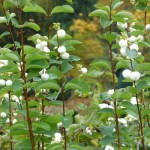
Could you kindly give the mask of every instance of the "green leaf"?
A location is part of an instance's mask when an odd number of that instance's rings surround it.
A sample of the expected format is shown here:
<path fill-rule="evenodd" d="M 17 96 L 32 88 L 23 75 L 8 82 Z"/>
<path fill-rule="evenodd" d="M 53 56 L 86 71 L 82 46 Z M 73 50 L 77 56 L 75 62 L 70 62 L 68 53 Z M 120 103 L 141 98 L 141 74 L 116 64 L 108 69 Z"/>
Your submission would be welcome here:
<path fill-rule="evenodd" d="M 35 60 L 29 63 L 27 63 L 26 68 L 27 69 L 36 68 L 34 69 L 40 68 L 38 69 L 47 68 L 49 67 L 49 64 L 47 60 L 40 59 L 42 60 Z"/>
<path fill-rule="evenodd" d="M 62 121 L 63 126 L 66 128 L 67 128 L 72 124 L 73 120 L 72 116 L 70 115 L 66 115 L 68 116 L 63 116 Z"/>
<path fill-rule="evenodd" d="M 33 127 L 42 128 L 40 129 L 50 130 L 50 125 L 48 123 L 40 121 L 41 122 L 37 122 L 33 123 Z"/>
<path fill-rule="evenodd" d="M 46 150 L 63 150 L 62 145 L 57 143 L 53 144 L 51 144 L 46 147 Z"/>
<path fill-rule="evenodd" d="M 6 17 L 0 17 L 0 24 L 3 23 L 7 23 L 7 21 Z"/>
<path fill-rule="evenodd" d="M 129 58 L 132 59 L 137 57 L 138 56 L 138 52 L 135 50 L 130 50 L 126 49 L 126 53 Z"/>
<path fill-rule="evenodd" d="M 143 64 L 138 64 L 136 68 L 137 71 L 149 71 L 150 65 L 150 63 L 141 63 Z"/>
<path fill-rule="evenodd" d="M 57 115 L 48 116 L 45 121 L 49 123 L 57 124 L 58 123 L 62 121 L 62 115 L 60 114 L 55 114 Z"/>
<path fill-rule="evenodd" d="M 94 16 L 95 18 L 95 16 L 99 17 L 103 16 L 104 17 L 108 17 L 108 13 L 105 11 L 101 9 L 97 9 L 99 10 L 96 10 L 90 13 L 89 16 Z"/>
<path fill-rule="evenodd" d="M 12 83 L 12 88 L 14 92 L 16 92 L 22 89 L 23 87 L 23 83 L 21 81 L 17 80 Z"/>
<path fill-rule="evenodd" d="M 10 32 L 5 31 L 4 33 L 0 34 L 0 39 L 5 36 L 10 34 Z"/>
<path fill-rule="evenodd" d="M 10 53 L 12 51 L 10 49 L 6 48 L 0 48 L 0 52 L 1 54 Z"/>
<path fill-rule="evenodd" d="M 38 26 L 39 25 L 33 22 L 25 22 L 23 25 L 23 27 L 28 27 L 34 29 L 35 31 L 39 31 L 40 29 L 40 27 Z"/>
<path fill-rule="evenodd" d="M 71 145 L 69 149 L 70 150 L 86 150 L 80 145 L 79 144 L 79 143 L 74 144 L 76 143 L 71 144 Z"/>
<path fill-rule="evenodd" d="M 19 6 L 23 7 L 30 1 L 28 0 L 18 0 L 18 2 Z"/>
<path fill-rule="evenodd" d="M 46 15 L 47 15 L 45 10 L 34 2 L 32 1 L 33 2 L 29 2 L 23 9 L 24 12 L 29 12 L 42 13 Z"/>
<path fill-rule="evenodd" d="M 101 142 L 104 146 L 109 145 L 114 141 L 114 137 L 108 136 L 106 136 L 102 138 L 100 144 Z"/>
<path fill-rule="evenodd" d="M 64 41 L 62 45 L 66 46 L 70 46 L 75 45 L 83 43 L 77 40 L 66 40 L 65 43 Z"/>
<path fill-rule="evenodd" d="M 73 3 L 72 0 L 65 0 L 68 2 L 72 4 Z"/>
<path fill-rule="evenodd" d="M 133 14 L 129 12 L 125 11 L 120 11 L 114 15 L 113 16 L 113 20 L 119 22 L 125 21 L 124 20 L 124 18 L 132 19 L 133 18 Z"/>
<path fill-rule="evenodd" d="M 44 54 L 37 51 L 37 52 L 29 54 L 26 55 L 25 60 L 25 61 L 29 63 L 30 62 L 34 60 L 39 60 L 44 59 L 45 60 L 49 58 Z"/>
<path fill-rule="evenodd" d="M 55 13 L 74 13 L 74 11 L 72 7 L 68 5 L 63 5 L 61 6 L 57 6 L 51 11 L 51 15 Z"/>
<path fill-rule="evenodd" d="M 6 59 L 14 61 L 19 62 L 19 60 L 18 56 L 14 53 L 7 53 L 3 55 L 7 58 Z"/>
<path fill-rule="evenodd" d="M 114 0 L 112 4 L 112 10 L 116 9 L 117 8 L 125 2 L 118 0 Z"/>
<path fill-rule="evenodd" d="M 50 89 L 59 90 L 60 88 L 59 84 L 55 81 L 54 80 L 50 81 L 52 80 L 44 81 L 43 80 L 36 83 L 38 84 L 35 85 L 35 89 Z"/>
<path fill-rule="evenodd" d="M 74 80 L 76 79 L 69 81 L 65 86 L 65 90 L 73 89 L 76 90 L 77 89 L 82 91 L 83 92 L 90 92 L 90 91 L 89 87 L 87 83 L 81 80 L 82 81 L 78 80 Z"/>
<path fill-rule="evenodd" d="M 102 38 L 106 40 L 110 43 L 111 43 L 116 40 L 118 35 L 116 34 L 118 33 L 112 32 L 113 33 L 108 32 L 104 34 L 103 33 Z"/>
<path fill-rule="evenodd" d="M 37 49 L 31 46 L 27 45 L 26 46 L 25 44 L 24 49 L 25 54 L 29 54 L 33 52 L 36 52 L 37 50 Z"/>
<path fill-rule="evenodd" d="M 110 62 L 109 62 L 105 60 L 97 59 L 90 63 L 90 66 L 95 67 L 101 67 L 106 69 L 111 70 L 111 66 Z"/>
<path fill-rule="evenodd" d="M 63 74 L 64 73 L 68 73 L 67 72 L 74 68 L 71 64 L 66 61 L 63 61 L 61 65 L 62 69 Z"/>
<path fill-rule="evenodd" d="M 101 16 L 100 21 L 101 24 L 104 29 L 109 26 L 114 22 L 112 20 L 111 22 L 108 18 L 104 17 L 102 17 Z"/>

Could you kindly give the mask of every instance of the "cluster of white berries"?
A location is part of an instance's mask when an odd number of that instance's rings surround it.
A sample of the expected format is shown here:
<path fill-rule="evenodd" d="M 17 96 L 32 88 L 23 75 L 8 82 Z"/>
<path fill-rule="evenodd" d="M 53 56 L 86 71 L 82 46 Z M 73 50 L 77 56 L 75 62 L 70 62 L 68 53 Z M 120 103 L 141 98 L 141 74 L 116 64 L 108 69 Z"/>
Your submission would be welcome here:
<path fill-rule="evenodd" d="M 60 143 L 62 140 L 62 135 L 59 133 L 55 133 L 54 136 L 53 141 L 50 143 L 52 144 L 56 143 Z"/>
<path fill-rule="evenodd" d="M 68 59 L 70 55 L 68 55 L 70 54 L 66 52 L 66 47 L 62 45 L 63 46 L 58 47 L 58 52 L 60 55 L 62 59 Z"/>
<path fill-rule="evenodd" d="M 0 68 L 4 66 L 7 66 L 8 64 L 8 60 L 0 60 Z"/>
<path fill-rule="evenodd" d="M 103 103 L 98 105 L 100 109 L 108 108 L 113 109 L 115 108 L 111 105 L 105 104 L 107 103 Z"/>
<path fill-rule="evenodd" d="M 124 118 L 118 118 L 118 121 L 126 127 L 127 127 L 127 120 Z"/>
<path fill-rule="evenodd" d="M 150 24 L 147 24 L 145 28 L 146 30 L 150 30 Z"/>
<path fill-rule="evenodd" d="M 87 134 L 92 135 L 92 132 L 88 126 L 85 130 Z"/>
<path fill-rule="evenodd" d="M 138 71 L 132 71 L 128 69 L 125 69 L 122 73 L 123 77 L 125 78 L 129 78 L 134 81 L 140 80 L 139 79 L 141 75 Z"/>
<path fill-rule="evenodd" d="M 49 79 L 49 75 L 50 74 L 46 73 L 46 69 L 42 69 L 39 73 L 41 77 L 42 80 L 48 80 Z"/>
<path fill-rule="evenodd" d="M 139 119 L 130 114 L 129 114 L 124 118 L 128 121 L 126 122 L 132 122 L 137 120 Z"/>
<path fill-rule="evenodd" d="M 36 48 L 41 50 L 42 51 L 47 53 L 51 51 L 50 50 L 47 46 L 48 45 L 46 41 L 41 41 L 39 38 L 38 40 L 37 38 L 36 43 L 37 41 Z"/>
<path fill-rule="evenodd" d="M 114 150 L 114 148 L 112 146 L 108 145 L 107 145 L 104 150 Z"/>
<path fill-rule="evenodd" d="M 5 118 L 7 117 L 7 114 L 5 112 L 1 112 L 0 115 L 0 117 Z M 12 122 L 12 124 L 15 124 L 17 121 L 17 119 L 13 119 Z M 7 118 L 5 122 L 8 123 L 10 123 L 10 118 Z M 17 113 L 14 112 L 13 115 L 15 118 L 17 115 Z"/>
<path fill-rule="evenodd" d="M 9 86 L 13 85 L 12 84 L 12 80 L 7 80 L 5 81 L 4 79 L 0 79 L 0 86 L 6 86 L 4 85 Z"/>

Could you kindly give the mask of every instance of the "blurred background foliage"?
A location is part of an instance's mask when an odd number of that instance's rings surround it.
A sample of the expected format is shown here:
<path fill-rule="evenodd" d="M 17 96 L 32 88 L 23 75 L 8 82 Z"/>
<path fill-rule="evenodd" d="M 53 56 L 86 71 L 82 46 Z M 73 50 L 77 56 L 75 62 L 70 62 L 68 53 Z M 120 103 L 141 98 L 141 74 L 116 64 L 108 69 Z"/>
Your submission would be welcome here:
<path fill-rule="evenodd" d="M 78 51 L 73 51 L 72 53 L 81 57 L 81 64 L 86 67 L 88 67 L 90 62 L 96 58 L 110 59 L 108 57 L 108 43 L 104 41 L 101 37 L 101 34 L 107 31 L 109 29 L 102 29 L 99 24 L 99 18 L 89 17 L 88 14 L 94 10 L 95 10 L 94 4 L 98 3 L 101 4 L 108 5 L 110 1 L 111 0 L 104 0 L 106 1 L 98 0 L 73 0 L 73 4 L 71 4 L 75 11 L 75 13 L 71 14 L 55 14 L 51 16 L 47 17 L 46 18 L 43 14 L 37 13 L 23 13 L 23 20 L 26 21 L 32 21 L 38 24 L 41 28 L 39 32 L 39 34 L 43 35 L 47 35 L 48 29 L 49 24 L 50 26 L 50 37 L 51 37 L 55 34 L 55 30 L 53 28 L 53 23 L 56 22 L 60 22 L 61 24 L 61 28 L 65 29 L 67 33 L 71 35 L 74 39 L 81 41 L 83 43 L 80 45 L 76 46 L 77 50 Z M 115 11 L 124 10 L 128 10 L 133 12 L 136 18 L 139 22 L 144 23 L 144 12 L 141 8 L 134 10 L 133 7 L 129 1 L 124 0 L 124 4 Z M 45 9 L 48 14 L 48 5 L 50 6 L 50 10 L 52 10 L 55 6 L 68 4 L 69 3 L 65 0 L 49 0 L 50 3 L 48 3 L 48 0 L 35 0 L 39 5 Z M 7 41 L 12 42 L 12 41 L 9 36 L 6 36 L 0 40 L 0 46 L 4 46 L 4 43 L 7 43 Z M 14 12 L 13 5 L 9 2 L 12 0 L 5 0 L 5 5 L 7 5 L 7 9 L 11 11 L 9 12 Z M 27 37 L 35 33 L 32 29 L 28 29 L 24 32 L 27 40 Z M 16 41 L 19 41 L 19 33 L 20 32 L 15 29 L 13 29 L 14 36 Z M 0 34 L 7 30 L 7 26 L 4 26 L 2 23 L 0 26 Z M 114 22 L 113 27 L 113 31 L 117 31 L 116 25 Z M 3 11 L 1 6 L 0 11 L 0 16 L 4 15 Z M 150 22 L 150 14 L 148 14 L 147 17 L 147 22 Z M 26 43 L 29 44 L 28 42 L 26 39 Z M 71 73 L 74 74 L 75 70 Z M 16 9 L 16 13 L 17 15 L 17 11 Z"/>

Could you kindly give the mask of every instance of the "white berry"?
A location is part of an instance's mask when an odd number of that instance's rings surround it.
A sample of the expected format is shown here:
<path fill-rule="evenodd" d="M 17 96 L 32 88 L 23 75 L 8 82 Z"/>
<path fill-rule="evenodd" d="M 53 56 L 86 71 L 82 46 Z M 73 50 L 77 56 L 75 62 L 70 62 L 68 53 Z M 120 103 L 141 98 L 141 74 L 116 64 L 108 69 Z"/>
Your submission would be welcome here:
<path fill-rule="evenodd" d="M 5 80 L 1 79 L 0 80 L 0 86 L 4 86 L 5 84 Z"/>
<path fill-rule="evenodd" d="M 65 52 L 67 53 L 64 53 L 60 56 L 64 59 L 68 59 L 69 57 L 69 53 Z"/>
<path fill-rule="evenodd" d="M 6 123 L 10 123 L 10 119 L 8 117 L 6 120 Z"/>
<path fill-rule="evenodd" d="M 139 49 L 138 45 L 134 43 L 135 44 L 130 45 L 130 50 L 134 50 L 138 51 Z"/>
<path fill-rule="evenodd" d="M 83 67 L 85 68 L 81 68 L 81 70 L 82 74 L 86 74 L 87 72 L 87 68 Z"/>
<path fill-rule="evenodd" d="M 128 41 L 131 42 L 135 42 L 137 38 L 134 36 L 130 36 L 132 37 L 128 38 Z"/>
<path fill-rule="evenodd" d="M 61 54 L 66 53 L 66 49 L 65 46 L 61 46 L 58 48 L 58 52 Z"/>
<path fill-rule="evenodd" d="M 127 69 L 125 69 L 122 73 L 123 77 L 126 78 L 130 78 L 131 72 L 131 70 Z"/>
<path fill-rule="evenodd" d="M 55 137 L 61 138 L 63 136 L 59 133 L 55 133 L 54 136 Z"/>
<path fill-rule="evenodd" d="M 7 80 L 6 82 L 6 86 L 8 86 L 12 85 L 12 80 Z"/>
<path fill-rule="evenodd" d="M 2 112 L 0 115 L 3 119 L 4 118 L 8 115 L 4 112 Z"/>
<path fill-rule="evenodd" d="M 49 79 L 49 75 L 46 73 L 45 73 L 41 75 L 42 80 L 48 80 Z"/>
<path fill-rule="evenodd" d="M 112 89 L 108 91 L 109 96 L 110 95 L 114 94 L 114 89 Z"/>
<path fill-rule="evenodd" d="M 65 30 L 61 29 L 60 28 L 57 32 L 58 37 L 61 38 L 65 37 L 66 33 Z"/>
<path fill-rule="evenodd" d="M 128 23 L 125 23 L 117 22 L 117 26 L 121 28 L 126 29 L 128 25 L 126 24 Z"/>
<path fill-rule="evenodd" d="M 46 41 L 42 41 L 41 44 L 43 47 L 46 46 L 47 46 L 47 42 Z"/>
<path fill-rule="evenodd" d="M 126 47 L 121 47 L 120 52 L 122 56 L 126 56 Z"/>
<path fill-rule="evenodd" d="M 12 124 L 15 124 L 17 121 L 17 119 L 13 119 Z"/>
<path fill-rule="evenodd" d="M 130 101 L 133 105 L 136 105 L 137 104 L 136 97 L 132 97 Z"/>
<path fill-rule="evenodd" d="M 128 45 L 127 40 L 121 39 L 119 42 L 119 46 L 122 47 L 127 47 Z"/>
<path fill-rule="evenodd" d="M 130 79 L 136 81 L 137 79 L 138 81 L 140 77 L 140 73 L 136 71 L 132 72 L 130 75 Z"/>
<path fill-rule="evenodd" d="M 50 50 L 46 45 L 43 49 L 44 52 L 50 52 Z"/>
<path fill-rule="evenodd" d="M 114 148 L 112 146 L 108 145 L 107 145 L 104 150 L 114 150 Z"/>
<path fill-rule="evenodd" d="M 150 24 L 147 24 L 145 28 L 146 30 L 150 30 Z"/>

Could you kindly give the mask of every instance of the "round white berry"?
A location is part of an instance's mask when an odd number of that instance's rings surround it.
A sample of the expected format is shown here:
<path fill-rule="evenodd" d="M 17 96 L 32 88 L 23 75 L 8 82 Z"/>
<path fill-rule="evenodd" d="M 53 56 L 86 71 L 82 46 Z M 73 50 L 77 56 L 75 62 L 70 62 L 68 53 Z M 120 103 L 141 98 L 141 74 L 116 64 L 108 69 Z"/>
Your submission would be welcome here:
<path fill-rule="evenodd" d="M 137 79 L 138 81 L 140 77 L 140 73 L 136 71 L 132 72 L 130 75 L 130 79 L 136 81 Z"/>
<path fill-rule="evenodd" d="M 146 30 L 150 30 L 150 24 L 147 24 L 145 28 Z"/>
<path fill-rule="evenodd" d="M 55 139 L 57 136 L 57 138 L 61 138 L 63 136 L 59 133 L 55 133 L 54 135 Z"/>
<path fill-rule="evenodd" d="M 85 68 L 81 68 L 81 70 L 82 74 L 86 74 L 88 70 L 86 69 L 88 68 L 83 67 Z"/>
<path fill-rule="evenodd" d="M 58 48 L 58 52 L 61 54 L 66 53 L 66 49 L 65 46 L 61 46 Z"/>
<path fill-rule="evenodd" d="M 17 116 L 17 113 L 13 113 L 13 116 Z"/>
<path fill-rule="evenodd" d="M 42 50 L 42 48 L 43 48 L 41 44 L 37 44 L 36 47 L 38 49 Z"/>
<path fill-rule="evenodd" d="M 10 119 L 8 117 L 6 120 L 6 123 L 10 123 Z"/>
<path fill-rule="evenodd" d="M 114 148 L 112 146 L 108 145 L 107 145 L 104 150 L 114 150 Z"/>
<path fill-rule="evenodd" d="M 0 116 L 3 118 L 6 118 L 7 114 L 5 112 L 1 112 Z"/>
<path fill-rule="evenodd" d="M 126 78 L 130 78 L 131 72 L 131 70 L 127 69 L 125 69 L 122 73 L 123 77 Z"/>
<path fill-rule="evenodd" d="M 135 44 L 130 45 L 130 50 L 134 50 L 138 51 L 139 49 L 138 45 L 134 43 Z"/>
<path fill-rule="evenodd" d="M 126 47 L 121 47 L 120 52 L 122 56 L 126 56 Z"/>
<path fill-rule="evenodd" d="M 50 52 L 50 50 L 46 45 L 43 49 L 44 52 Z"/>
<path fill-rule="evenodd" d="M 12 85 L 12 80 L 7 80 L 6 82 L 6 86 L 8 86 Z"/>
<path fill-rule="evenodd" d="M 54 143 L 60 143 L 61 142 L 61 138 L 55 137 L 54 139 Z"/>
<path fill-rule="evenodd" d="M 132 27 L 130 27 L 130 32 L 136 31 L 136 29 Z"/>
<path fill-rule="evenodd" d="M 49 74 L 45 73 L 41 75 L 42 80 L 48 80 L 49 78 Z"/>
<path fill-rule="evenodd" d="M 128 45 L 127 40 L 121 39 L 119 42 L 119 46 L 122 47 L 127 47 Z"/>
<path fill-rule="evenodd" d="M 47 46 L 47 42 L 46 41 L 42 41 L 41 44 L 43 47 L 46 46 Z"/>
<path fill-rule="evenodd" d="M 114 94 L 114 89 L 112 89 L 108 91 L 109 96 L 110 95 Z"/>
<path fill-rule="evenodd" d="M 128 23 L 125 23 L 117 22 L 117 26 L 121 28 L 126 29 L 128 25 L 126 24 Z"/>
<path fill-rule="evenodd" d="M 132 37 L 128 38 L 128 41 L 131 42 L 135 42 L 137 38 L 134 36 L 130 36 Z"/>
<path fill-rule="evenodd" d="M 67 53 L 64 53 L 60 56 L 64 59 L 68 59 L 69 57 L 69 53 L 65 52 Z"/>
<path fill-rule="evenodd" d="M 4 98 L 7 99 L 9 99 L 9 94 L 4 94 Z"/>
<path fill-rule="evenodd" d="M 13 119 L 12 122 L 12 124 L 15 124 L 17 121 L 17 119 Z"/>
<path fill-rule="evenodd" d="M 144 40 L 144 36 L 140 35 L 138 35 L 137 40 L 142 41 Z"/>
<path fill-rule="evenodd" d="M 137 103 L 136 97 L 132 97 L 130 101 L 133 105 L 136 105 Z"/>
<path fill-rule="evenodd" d="M 4 86 L 5 84 L 5 80 L 1 79 L 0 80 L 0 86 Z"/>
<path fill-rule="evenodd" d="M 58 37 L 61 38 L 65 37 L 66 33 L 65 30 L 61 29 L 60 28 L 57 32 Z"/>

